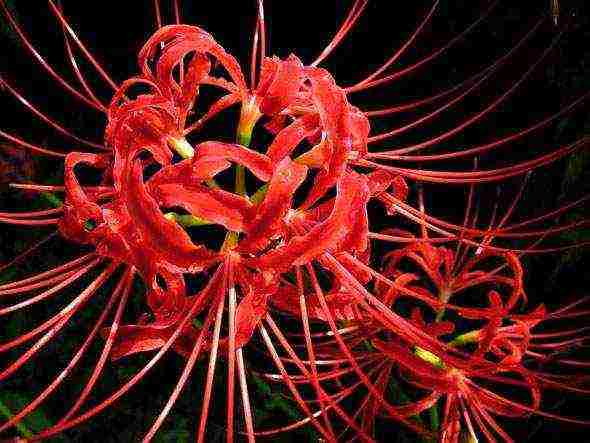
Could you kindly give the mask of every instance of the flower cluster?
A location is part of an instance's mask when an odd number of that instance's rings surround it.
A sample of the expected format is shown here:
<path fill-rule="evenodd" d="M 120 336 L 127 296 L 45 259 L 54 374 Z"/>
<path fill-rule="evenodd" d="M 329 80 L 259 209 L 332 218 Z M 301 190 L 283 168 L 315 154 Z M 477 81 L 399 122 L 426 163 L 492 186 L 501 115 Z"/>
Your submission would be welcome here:
<path fill-rule="evenodd" d="M 585 317 L 584 298 L 551 313 L 543 306 L 527 307 L 522 254 L 561 249 L 537 247 L 549 235 L 575 228 L 579 223 L 533 228 L 584 202 L 586 197 L 534 218 L 508 224 L 527 181 L 502 217 L 494 214 L 487 228 L 478 228 L 473 200 L 474 185 L 520 176 L 565 156 L 587 144 L 587 137 L 543 155 L 497 169 L 456 172 L 400 167 L 395 161 L 430 161 L 481 155 L 546 125 L 583 102 L 589 93 L 537 124 L 487 144 L 451 153 L 407 156 L 445 140 L 493 110 L 514 91 L 540 61 L 498 99 L 454 129 L 422 143 L 389 151 L 369 146 L 425 123 L 473 92 L 515 53 L 541 22 L 509 52 L 464 83 L 422 101 L 382 110 L 364 111 L 350 103 L 352 93 L 385 84 L 404 75 L 389 68 L 432 18 L 437 1 L 406 45 L 375 72 L 354 86 L 341 87 L 328 71 L 317 66 L 351 30 L 367 3 L 356 0 L 342 27 L 317 61 L 306 65 L 294 54 L 284 59 L 266 56 L 262 1 L 259 5 L 250 83 L 235 58 L 202 28 L 180 24 L 160 26 L 138 53 L 139 74 L 117 85 L 92 57 L 68 23 L 60 7 L 50 0 L 49 5 L 64 31 L 67 50 L 83 90 L 72 87 L 36 51 L 2 0 L 0 4 L 25 47 L 66 90 L 107 117 L 103 144 L 84 143 L 92 149 L 63 154 L 0 131 L 12 144 L 65 160 L 64 186 L 21 185 L 30 192 L 49 191 L 64 193 L 63 205 L 51 210 L 0 214 L 0 221 L 20 225 L 56 225 L 60 236 L 75 244 L 92 246 L 93 252 L 39 274 L 0 286 L 0 297 L 34 295 L 0 309 L 0 317 L 48 299 L 97 269 L 100 274 L 65 308 L 33 330 L 0 344 L 0 353 L 36 339 L 23 355 L 0 371 L 0 380 L 8 378 L 39 352 L 108 281 L 116 281 L 103 312 L 76 355 L 50 386 L 0 427 L 3 432 L 37 408 L 72 371 L 93 340 L 103 336 L 103 351 L 82 393 L 61 421 L 30 439 L 46 439 L 96 415 L 126 393 L 172 348 L 185 362 L 176 387 L 144 439 L 152 440 L 200 360 L 208 363 L 197 438 L 204 441 L 218 360 L 227 368 L 226 441 L 235 440 L 235 403 L 241 404 L 246 439 L 283 432 L 311 423 L 327 442 L 356 438 L 372 442 L 378 419 L 393 419 L 426 437 L 454 443 L 464 438 L 511 439 L 497 419 L 537 414 L 580 423 L 584 421 L 552 415 L 541 409 L 542 392 L 547 388 L 585 393 L 586 377 L 553 373 L 541 364 L 576 369 L 588 363 L 564 355 L 586 340 L 586 327 L 563 327 L 564 320 Z M 305 418 L 273 429 L 257 429 L 248 389 L 250 374 L 273 381 L 292 396 Z M 109 359 L 116 360 L 141 352 L 154 354 L 145 367 L 108 398 L 80 413 Z M 425 208 L 421 183 L 469 185 L 464 224 L 454 224 L 430 215 Z M 371 136 L 371 119 L 447 99 L 446 103 L 408 125 Z M 108 106 L 99 99 L 77 68 L 71 44 L 76 45 L 115 90 Z M 235 144 L 210 138 L 205 126 L 234 106 L 240 107 Z M 146 312 L 130 324 L 121 324 L 135 278 L 144 281 Z M 397 225 L 375 231 L 368 206 L 416 224 L 419 236 Z M 66 136 L 85 142 L 39 111 L 2 78 L 5 89 Z M 262 347 L 267 366 L 255 372 L 243 351 L 254 342 Z M 212 225 L 223 231 L 223 241 L 214 246 L 198 229 Z M 517 249 L 496 244 L 501 239 L 532 239 L 531 245 Z M 205 89 L 222 93 L 210 106 L 199 96 Z M 523 391 L 514 398 L 493 390 L 493 386 Z M 96 173 L 96 184 L 79 170 L 82 164 Z M 395 247 L 388 252 L 373 246 L 378 241 Z M 253 136 L 255 130 L 264 132 L 269 144 Z M 204 281 L 200 288 L 189 282 L 192 276 Z M 423 422 L 425 412 L 434 418 L 430 427 Z M 418 208 L 409 203 L 417 192 Z M 195 133 L 204 141 L 190 142 Z"/>

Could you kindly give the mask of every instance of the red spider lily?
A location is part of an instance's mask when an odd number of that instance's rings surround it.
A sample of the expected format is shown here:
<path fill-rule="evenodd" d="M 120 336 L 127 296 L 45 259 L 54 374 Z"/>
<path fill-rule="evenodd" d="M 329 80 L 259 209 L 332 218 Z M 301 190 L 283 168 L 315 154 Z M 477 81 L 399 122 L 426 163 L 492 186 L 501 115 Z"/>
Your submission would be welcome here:
<path fill-rule="evenodd" d="M 537 334 L 534 329 L 562 319 L 584 314 L 570 306 L 549 314 L 542 306 L 528 314 L 513 315 L 502 305 L 497 293 L 491 292 L 489 314 L 478 316 L 478 320 L 486 322 L 483 327 L 455 335 L 453 340 L 445 340 L 450 348 L 469 347 L 474 351 L 454 354 L 435 354 L 400 340 L 399 335 L 386 330 L 379 324 L 368 325 L 368 318 L 359 318 L 331 334 L 323 334 L 323 339 L 316 347 L 316 361 L 328 367 L 317 377 L 324 382 L 343 380 L 331 400 L 339 403 L 369 385 L 360 382 L 360 376 L 350 379 L 356 370 L 343 351 L 347 349 L 352 353 L 361 371 L 375 385 L 376 391 L 368 390 L 357 409 L 355 417 L 366 432 L 372 434 L 377 417 L 395 418 L 404 417 L 417 417 L 441 401 L 444 411 L 440 431 L 440 441 L 460 441 L 461 435 L 468 434 L 476 440 L 478 435 L 483 435 L 487 440 L 495 441 L 497 436 L 506 441 L 513 441 L 493 417 L 525 417 L 532 413 L 573 423 L 586 423 L 540 410 L 542 389 L 556 389 L 587 394 L 587 378 L 574 375 L 564 375 L 564 368 L 588 366 L 587 362 L 569 360 L 563 356 L 587 339 L 584 328 Z M 392 374 L 424 394 L 418 399 L 401 406 L 388 399 L 388 381 Z M 433 337 L 448 336 L 455 332 L 454 322 L 447 321 L 425 322 L 417 307 L 411 317 L 413 323 Z M 537 361 L 543 364 L 556 363 L 563 367 L 558 374 L 532 368 Z M 517 400 L 489 389 L 490 383 L 497 388 L 504 386 L 516 394 Z M 531 404 L 523 403 L 518 389 L 529 391 Z M 342 345 L 329 335 L 342 336 Z M 443 361 L 438 355 L 442 355 L 453 363 Z M 298 382 L 310 383 L 305 377 Z"/>
<path fill-rule="evenodd" d="M 30 298 L 0 309 L 2 316 L 48 299 L 98 268 L 102 272 L 68 306 L 35 329 L 0 345 L 0 353 L 37 339 L 24 354 L 0 372 L 0 381 L 10 376 L 42 349 L 111 278 L 119 278 L 102 314 L 72 361 L 44 391 L 0 428 L 0 432 L 18 422 L 50 396 L 77 364 L 94 338 L 101 333 L 105 341 L 102 353 L 79 398 L 60 421 L 34 438 L 48 438 L 96 415 L 132 389 L 171 347 L 186 360 L 181 377 L 144 440 L 151 441 L 174 404 L 198 360 L 209 358 L 197 440 L 204 440 L 217 362 L 221 357 L 227 361 L 227 440 L 233 442 L 237 379 L 248 441 L 311 422 L 327 441 L 336 441 L 350 430 L 360 439 L 371 441 L 375 417 L 382 413 L 425 435 L 430 432 L 413 418 L 445 398 L 445 411 L 440 440 L 456 442 L 462 429 L 475 436 L 477 427 L 490 440 L 493 433 L 509 438 L 490 415 L 521 416 L 540 412 L 541 386 L 583 391 L 577 383 L 527 368 L 524 356 L 576 366 L 586 363 L 557 357 L 553 353 L 585 339 L 583 329 L 536 335 L 530 330 L 553 320 L 584 314 L 570 306 L 548 315 L 541 307 L 529 314 L 514 314 L 516 306 L 525 300 L 519 254 L 563 249 L 536 247 L 545 237 L 579 226 L 570 224 L 528 229 L 585 202 L 585 198 L 519 223 L 507 224 L 521 193 L 500 221 L 478 229 L 471 209 L 474 185 L 521 175 L 564 157 L 587 144 L 587 137 L 546 154 L 502 168 L 458 172 L 396 167 L 392 161 L 430 161 L 481 155 L 543 127 L 588 99 L 588 93 L 535 125 L 487 144 L 442 154 L 410 155 L 448 139 L 492 112 L 526 80 L 555 44 L 556 40 L 517 82 L 486 107 L 451 130 L 417 145 L 371 151 L 368 147 L 426 123 L 458 103 L 489 79 L 530 37 L 541 21 L 508 53 L 462 84 L 414 104 L 366 112 L 350 103 L 353 94 L 400 78 L 440 55 L 487 15 L 445 46 L 411 67 L 392 73 L 390 67 L 412 43 L 436 11 L 438 0 L 406 44 L 375 72 L 353 86 L 341 87 L 327 70 L 316 66 L 335 49 L 356 22 L 368 2 L 356 0 L 341 28 L 317 60 L 307 65 L 293 54 L 285 59 L 267 57 L 263 8 L 259 0 L 249 85 L 236 59 L 201 28 L 180 24 L 179 2 L 174 2 L 177 25 L 163 26 L 156 0 L 158 29 L 138 53 L 139 75 L 117 85 L 80 41 L 61 10 L 52 0 L 48 2 L 64 33 L 66 50 L 82 89 L 74 87 L 52 68 L 30 42 L 2 0 L 0 4 L 26 49 L 65 90 L 108 117 L 103 146 L 76 136 L 32 105 L 3 79 L 6 90 L 61 134 L 100 152 L 71 152 L 65 155 L 64 187 L 23 186 L 27 189 L 65 192 L 64 207 L 55 210 L 0 214 L 0 221 L 24 225 L 56 225 L 65 239 L 95 247 L 94 252 L 37 275 L 0 286 L 0 297 L 36 292 Z M 262 431 L 255 429 L 243 351 L 257 332 L 279 374 L 266 375 L 283 382 L 306 416 L 301 422 Z M 456 226 L 408 203 L 409 181 L 470 185 L 464 224 Z M 108 360 L 148 351 L 156 353 L 142 369 L 104 401 L 81 412 Z M 235 144 L 208 139 L 195 145 L 186 139 L 230 106 L 241 104 Z M 449 100 L 427 115 L 386 133 L 370 135 L 370 119 L 415 108 L 445 98 Z M 367 207 L 375 199 L 388 211 L 418 224 L 423 234 L 419 239 L 397 228 L 373 233 Z M 72 50 L 73 42 L 115 92 L 108 107 L 98 98 L 78 68 Z M 395 369 L 406 382 L 428 391 L 428 395 L 407 405 L 391 404 L 384 391 Z M 134 324 L 120 325 L 134 278 L 141 278 L 147 286 L 146 300 L 149 311 Z M 526 388 L 532 397 L 530 405 L 507 399 L 476 383 L 481 379 Z M 196 225 L 219 225 L 227 232 L 222 246 L 216 250 L 184 229 Z M 301 322 L 304 344 L 295 347 L 280 328 L 270 307 Z M 427 324 L 418 310 L 409 318 L 396 311 L 395 303 L 404 296 L 434 312 L 437 318 Z M 385 265 L 377 271 L 369 240 L 408 244 L 384 256 Z M 441 321 L 446 311 L 483 326 L 446 340 L 440 337 L 455 333 L 453 322 Z M 219 88 L 225 94 L 192 121 L 202 88 Z M 456 305 L 456 294 L 485 285 L 498 286 L 474 302 Z M 0 131 L 1 136 L 22 147 L 57 158 L 64 155 Z M 75 168 L 83 163 L 100 172 L 100 184 L 87 186 Z M 252 142 L 252 131 L 261 121 L 274 139 L 265 147 Z M 533 245 L 522 250 L 490 244 L 498 239 L 533 239 Z M 184 274 L 206 276 L 206 287 L 191 295 Z M 343 402 L 360 390 L 367 390 L 359 410 L 350 412 Z M 226 190 L 217 177 L 235 165 L 235 188 Z M 262 184 L 251 197 L 246 194 L 246 170 Z M 404 271 L 399 265 L 404 260 L 414 261 L 422 274 Z M 313 400 L 306 399 L 300 385 L 310 384 Z M 109 327 L 103 326 L 116 304 L 115 318 Z M 465 344 L 477 345 L 471 353 L 456 348 Z M 328 330 L 311 334 L 312 322 Z M 502 260 L 490 271 L 484 264 L 495 259 Z M 299 356 L 297 347 L 305 348 L 305 359 Z M 225 73 L 215 75 L 217 64 Z"/>
<path fill-rule="evenodd" d="M 308 268 L 314 286 L 300 310 L 295 307 L 295 295 L 290 296 L 292 302 L 281 306 L 285 311 L 304 312 L 316 321 L 330 323 L 330 331 L 314 335 L 322 340 L 315 344 L 315 359 L 327 368 L 315 377 L 325 383 L 338 382 L 336 392 L 330 396 L 332 402 L 341 402 L 363 388 L 367 391 L 354 415 L 366 433 L 372 434 L 377 417 L 412 418 L 442 402 L 444 411 L 439 437 L 442 442 L 460 441 L 465 434 L 477 441 L 477 434 L 495 442 L 497 436 L 507 441 L 513 441 L 493 417 L 524 417 L 533 413 L 572 423 L 587 423 L 541 411 L 542 388 L 587 393 L 587 377 L 577 374 L 563 375 L 567 368 L 586 367 L 590 363 L 563 357 L 587 340 L 586 327 L 563 329 L 548 333 L 539 333 L 534 329 L 588 314 L 577 308 L 588 300 L 583 299 L 549 314 L 543 306 L 524 314 L 515 314 L 517 302 L 525 303 L 520 260 L 514 252 L 490 252 L 492 237 L 488 237 L 487 245 L 473 248 L 474 256 L 469 258 L 469 247 L 462 252 L 459 243 L 455 251 L 420 241 L 407 232 L 395 232 L 415 242 L 385 256 L 383 273 L 376 275 L 375 297 L 395 311 L 400 302 L 418 304 L 411 311 L 410 321 L 429 336 L 442 338 L 443 346 L 435 353 L 417 346 L 418 338 L 411 342 L 402 339 L 397 325 L 375 322 L 375 317 L 367 314 L 351 292 L 336 290 L 324 295 L 313 275 L 314 271 Z M 388 400 L 388 380 L 395 373 L 412 387 L 426 393 L 419 399 L 400 406 Z M 504 299 L 494 288 L 488 291 L 487 307 L 461 306 L 449 303 L 460 293 L 484 285 L 507 289 Z M 522 393 L 516 401 L 489 389 L 490 384 L 529 391 L 531 404 L 522 403 Z M 425 275 L 399 270 L 403 260 L 408 260 Z M 489 270 L 477 270 L 482 263 L 494 256 L 502 260 Z M 559 374 L 532 368 L 539 365 L 561 365 Z M 306 376 L 294 376 L 298 383 L 311 383 Z M 305 289 L 299 274 L 298 290 L 302 297 Z M 427 324 L 422 315 L 423 309 L 432 313 Z M 366 285 L 373 276 L 355 277 Z M 466 321 L 478 326 L 464 332 Z M 445 310 L 451 310 L 450 320 L 444 320 Z M 434 292 L 426 287 L 427 279 L 433 283 Z M 504 223 L 510 215 L 512 207 L 500 223 Z M 334 320 L 344 323 L 337 329 Z M 481 300 L 471 300 L 471 306 Z M 343 438 L 348 426 L 339 437 Z M 507 269 L 509 275 L 501 275 Z"/>

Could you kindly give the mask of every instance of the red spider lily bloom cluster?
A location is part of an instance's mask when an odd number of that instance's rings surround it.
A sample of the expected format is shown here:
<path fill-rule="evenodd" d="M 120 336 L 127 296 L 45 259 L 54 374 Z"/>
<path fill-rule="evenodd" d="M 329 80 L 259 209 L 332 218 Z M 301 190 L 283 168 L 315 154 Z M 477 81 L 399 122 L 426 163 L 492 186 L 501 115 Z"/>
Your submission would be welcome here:
<path fill-rule="evenodd" d="M 487 228 L 477 228 L 473 194 L 476 185 L 524 175 L 587 145 L 587 137 L 543 155 L 502 168 L 457 172 L 401 167 L 395 161 L 429 161 L 478 156 L 545 126 L 588 99 L 589 93 L 533 126 L 486 144 L 450 153 L 408 156 L 445 140 L 494 110 L 527 78 L 543 57 L 512 86 L 484 109 L 455 128 L 422 143 L 391 150 L 369 147 L 420 125 L 453 106 L 493 75 L 541 25 L 541 21 L 510 51 L 464 83 L 422 101 L 382 110 L 364 111 L 351 104 L 353 93 L 397 80 L 405 71 L 391 71 L 391 66 L 435 14 L 437 0 L 407 44 L 374 73 L 355 85 L 343 88 L 328 71 L 317 66 L 334 49 L 354 25 L 368 2 L 357 0 L 336 36 L 317 60 L 307 65 L 293 54 L 284 59 L 266 56 L 263 8 L 260 0 L 249 82 L 236 59 L 202 28 L 179 24 L 160 27 L 138 53 L 139 74 L 117 85 L 94 59 L 72 29 L 60 7 L 50 0 L 49 6 L 63 30 L 67 52 L 82 89 L 73 86 L 52 68 L 33 46 L 2 0 L 0 5 L 27 50 L 64 89 L 107 117 L 103 145 L 85 141 L 42 113 L 3 78 L 5 89 L 63 135 L 90 146 L 89 152 L 60 153 L 0 131 L 13 145 L 65 159 L 64 186 L 20 185 L 29 191 L 63 192 L 63 206 L 36 212 L 0 213 L 0 221 L 20 225 L 57 225 L 59 235 L 75 244 L 90 245 L 94 251 L 51 270 L 0 286 L 0 297 L 34 295 L 0 308 L 0 317 L 49 299 L 91 272 L 98 276 L 58 314 L 23 335 L 0 344 L 0 353 L 33 342 L 23 355 L 0 370 L 0 380 L 6 379 L 37 354 L 108 281 L 117 282 L 99 319 L 69 364 L 42 393 L 0 427 L 4 432 L 38 407 L 73 370 L 93 340 L 104 340 L 103 350 L 80 396 L 58 423 L 32 438 L 46 439 L 96 415 L 129 391 L 171 348 L 185 361 L 179 381 L 144 440 L 151 441 L 170 411 L 198 361 L 208 365 L 197 433 L 198 442 L 205 438 L 216 369 L 226 368 L 227 392 L 226 440 L 278 434 L 310 423 L 326 441 L 375 440 L 375 426 L 381 419 L 393 419 L 424 436 L 446 442 L 511 439 L 497 419 L 537 414 L 579 424 L 585 421 L 550 414 L 541 408 L 542 393 L 549 389 L 586 393 L 587 378 L 575 374 L 589 364 L 566 354 L 586 340 L 586 327 L 568 327 L 567 320 L 586 316 L 585 298 L 550 313 L 544 306 L 528 307 L 523 278 L 522 254 L 555 250 L 538 246 L 548 235 L 575 228 L 575 224 L 534 228 L 586 201 L 586 197 L 520 223 L 509 223 L 527 179 L 503 216 L 493 216 Z M 275 369 L 256 372 L 290 394 L 305 418 L 273 429 L 257 429 L 249 392 L 251 365 L 243 351 L 255 340 Z M 454 224 L 430 215 L 424 207 L 421 182 L 469 185 L 464 224 Z M 124 366 L 124 357 L 141 352 L 153 355 L 144 368 L 100 404 L 83 409 L 109 359 Z M 408 125 L 380 134 L 371 134 L 371 119 L 442 101 L 434 111 Z M 235 105 L 241 107 L 235 144 L 207 138 L 206 124 Z M 109 104 L 102 103 L 78 68 L 71 47 L 75 45 L 115 91 Z M 417 225 L 419 236 L 394 225 L 375 233 L 368 208 L 370 202 Z M 131 324 L 121 324 L 135 278 L 145 282 L 147 312 Z M 222 245 L 215 247 L 191 231 L 192 226 L 220 226 L 226 233 Z M 532 240 L 529 246 L 518 250 L 496 244 L 500 238 Z M 200 93 L 207 88 L 223 93 L 212 105 L 201 105 Z M 101 177 L 98 184 L 87 184 L 78 166 L 91 167 Z M 273 141 L 260 145 L 252 133 L 259 125 Z M 377 254 L 371 242 L 383 242 L 396 246 L 390 252 Z M 187 283 L 187 275 L 201 277 L 206 283 L 198 290 Z M 440 415 L 437 426 L 427 426 L 423 420 L 426 413 Z M 391 389 L 411 393 L 403 402 L 392 398 Z M 221 177 L 232 170 L 236 181 L 229 186 Z M 282 321 L 296 322 L 297 329 L 282 330 Z M 194 132 L 205 142 L 190 143 Z M 409 202 L 417 190 L 418 208 Z M 428 57 L 435 59 L 446 47 Z"/>

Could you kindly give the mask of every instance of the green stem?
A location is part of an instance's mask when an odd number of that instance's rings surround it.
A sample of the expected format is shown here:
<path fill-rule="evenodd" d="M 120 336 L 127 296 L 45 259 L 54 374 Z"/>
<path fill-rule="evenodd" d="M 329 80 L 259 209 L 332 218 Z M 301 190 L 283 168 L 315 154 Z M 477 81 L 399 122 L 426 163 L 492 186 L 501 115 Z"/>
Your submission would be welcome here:
<path fill-rule="evenodd" d="M 174 212 L 168 212 L 163 216 L 169 220 L 175 221 L 179 224 L 184 227 L 200 226 L 213 224 L 207 220 L 201 218 L 190 214 L 178 214 Z"/>
<path fill-rule="evenodd" d="M 414 350 L 414 354 L 425 361 L 436 367 L 441 368 L 445 368 L 444 362 L 437 356 L 429 351 L 422 348 L 416 346 Z M 430 427 L 433 432 L 437 432 L 440 425 L 440 421 L 438 407 L 438 403 L 435 403 L 428 411 L 430 419 Z M 437 438 L 424 437 L 424 443 L 433 443 L 437 441 Z"/>
<path fill-rule="evenodd" d="M 253 130 L 256 123 L 261 116 L 256 103 L 254 97 L 243 102 L 236 137 L 236 142 L 245 147 L 249 147 L 252 137 Z M 247 197 L 245 169 L 243 165 L 236 165 L 235 186 L 235 190 L 236 194 Z M 234 247 L 238 243 L 239 237 L 239 232 L 228 232 L 221 250 L 224 250 Z M 262 191 L 262 196 L 259 196 L 260 188 L 256 194 L 261 201 L 266 191 Z"/>
<path fill-rule="evenodd" d="M 444 364 L 438 356 L 420 348 L 416 348 L 415 352 L 419 357 L 440 368 L 445 368 Z M 438 406 L 438 401 L 429 409 L 430 425 L 432 431 L 436 432 L 439 430 L 440 420 Z M 451 293 L 443 290 L 440 295 L 440 299 L 443 303 L 447 303 L 450 299 Z M 435 320 L 437 323 L 443 320 L 445 313 L 445 309 L 443 306 L 437 313 Z"/>
<path fill-rule="evenodd" d="M 467 344 L 476 342 L 479 338 L 480 330 L 474 330 L 467 332 L 456 337 L 447 344 L 450 346 L 461 346 Z"/>
<path fill-rule="evenodd" d="M 266 184 L 262 186 L 250 197 L 250 201 L 255 205 L 259 204 L 263 201 L 268 189 L 268 184 Z"/>
<path fill-rule="evenodd" d="M 389 384 L 390 389 L 394 390 L 394 395 L 396 395 L 398 404 L 402 405 L 407 404 L 412 402 L 412 400 L 404 391 L 401 387 L 398 382 L 394 377 L 390 377 Z M 413 419 L 417 423 L 422 426 L 424 426 L 424 423 L 420 415 L 416 415 L 409 418 Z"/>
<path fill-rule="evenodd" d="M 236 167 L 235 186 L 235 190 L 237 194 L 242 196 L 246 196 L 245 170 L 244 166 L 240 165 L 237 165 Z"/>
<path fill-rule="evenodd" d="M 438 402 L 431 407 L 429 411 L 430 415 L 430 423 L 432 431 L 438 431 L 440 422 L 439 418 L 438 403 Z"/>
<path fill-rule="evenodd" d="M 16 422 L 15 426 L 18 432 L 23 438 L 28 439 L 32 439 L 34 436 L 33 432 L 26 427 L 22 422 Z M 0 412 L 3 416 L 9 420 L 14 416 L 8 407 L 0 400 Z"/>
<path fill-rule="evenodd" d="M 249 99 L 244 101 L 242 106 L 239 124 L 237 129 L 236 140 L 237 143 L 245 147 L 249 147 L 251 142 L 254 126 L 261 116 L 254 98 L 253 96 Z M 235 190 L 238 195 L 246 196 L 245 169 L 242 165 L 237 165 L 236 169 Z"/>

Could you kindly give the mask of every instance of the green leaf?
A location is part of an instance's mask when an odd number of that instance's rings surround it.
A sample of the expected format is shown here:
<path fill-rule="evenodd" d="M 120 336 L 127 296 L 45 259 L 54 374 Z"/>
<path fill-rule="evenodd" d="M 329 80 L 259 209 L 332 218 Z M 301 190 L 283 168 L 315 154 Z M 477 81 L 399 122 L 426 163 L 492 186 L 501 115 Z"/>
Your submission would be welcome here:
<path fill-rule="evenodd" d="M 35 434 L 53 425 L 44 412 L 42 408 L 38 408 L 25 417 L 16 427 L 20 435 L 25 438 L 30 438 Z M 4 391 L 0 391 L 0 414 L 7 418 L 11 418 L 15 413 L 28 405 L 32 398 L 26 394 L 20 392 Z M 52 442 L 66 442 L 64 437 L 53 437 Z"/>

